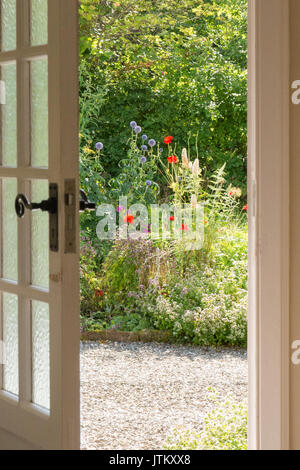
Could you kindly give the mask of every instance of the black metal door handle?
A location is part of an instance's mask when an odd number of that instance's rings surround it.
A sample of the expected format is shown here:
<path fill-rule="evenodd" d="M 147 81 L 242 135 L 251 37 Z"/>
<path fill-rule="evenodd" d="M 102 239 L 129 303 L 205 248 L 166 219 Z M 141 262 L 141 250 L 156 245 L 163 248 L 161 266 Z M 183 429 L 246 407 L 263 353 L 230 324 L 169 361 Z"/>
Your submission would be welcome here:
<path fill-rule="evenodd" d="M 48 200 L 44 200 L 39 203 L 29 202 L 28 198 L 23 194 L 18 194 L 15 200 L 15 210 L 18 217 L 21 218 L 25 215 L 25 209 L 32 211 L 36 210 L 40 210 L 50 212 L 48 213 L 55 214 L 57 211 L 57 198 L 51 196 Z"/>
<path fill-rule="evenodd" d="M 96 210 L 96 203 L 90 202 L 84 190 L 80 189 L 80 195 L 79 208 L 80 212 L 87 210 L 94 211 L 92 210 Z"/>
<path fill-rule="evenodd" d="M 49 245 L 51 251 L 57 252 L 59 248 L 59 244 L 58 240 L 59 236 L 58 223 L 58 185 L 55 183 L 49 183 L 49 199 L 41 201 L 40 203 L 30 202 L 27 197 L 23 194 L 18 194 L 15 200 L 15 209 L 16 213 L 19 218 L 23 218 L 25 213 L 25 209 L 32 211 L 39 210 L 49 213 Z"/>

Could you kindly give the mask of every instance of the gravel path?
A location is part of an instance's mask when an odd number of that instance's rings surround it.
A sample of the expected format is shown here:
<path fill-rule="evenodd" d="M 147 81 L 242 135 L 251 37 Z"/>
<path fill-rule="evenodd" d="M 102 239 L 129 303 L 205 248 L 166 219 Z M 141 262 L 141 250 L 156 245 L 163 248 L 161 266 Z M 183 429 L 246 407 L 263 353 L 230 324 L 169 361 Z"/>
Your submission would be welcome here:
<path fill-rule="evenodd" d="M 159 450 L 174 428 L 194 429 L 199 430 L 204 416 L 210 410 L 212 405 L 206 398 L 208 388 L 212 387 L 224 397 L 230 393 L 243 400 L 247 395 L 247 360 L 246 351 L 225 349 L 217 351 L 195 347 L 149 343 L 107 343 L 103 344 L 93 343 L 82 343 L 81 350 L 81 435 L 83 449 L 150 449 Z"/>

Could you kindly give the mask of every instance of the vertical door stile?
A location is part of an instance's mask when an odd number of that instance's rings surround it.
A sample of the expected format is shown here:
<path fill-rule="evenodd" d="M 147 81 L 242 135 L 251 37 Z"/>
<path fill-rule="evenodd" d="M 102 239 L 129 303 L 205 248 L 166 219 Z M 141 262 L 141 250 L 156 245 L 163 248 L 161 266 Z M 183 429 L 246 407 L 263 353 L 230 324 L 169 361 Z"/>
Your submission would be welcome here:
<path fill-rule="evenodd" d="M 78 448 L 80 444 L 80 419 L 79 358 L 80 337 L 79 310 L 80 301 L 79 292 L 79 216 L 76 221 L 76 242 L 77 248 L 75 254 L 64 254 L 65 243 L 64 214 L 64 182 L 66 178 L 74 179 L 78 196 L 79 194 L 78 121 L 79 117 L 78 102 L 78 21 L 77 2 L 73 0 L 51 0 L 49 4 L 49 145 L 49 172 L 52 178 L 54 174 L 59 184 L 59 224 L 60 228 L 59 250 L 63 253 L 60 257 L 54 254 L 51 257 L 50 272 L 53 277 L 50 281 L 52 314 L 50 318 L 52 322 L 60 322 L 61 330 L 53 329 L 50 348 L 51 352 L 52 387 L 59 383 L 62 394 L 59 398 L 63 410 L 62 417 L 62 436 L 63 448 Z M 79 214 L 79 196 L 76 202 L 77 211 Z M 52 396 L 56 401 L 59 397 L 53 393 Z M 74 272 L 77 279 L 74 286 Z M 57 408 L 57 401 L 52 406 Z M 54 281 L 60 277 L 61 282 Z M 73 338 L 79 338 L 76 343 Z M 56 364 L 61 357 L 63 360 Z"/>
<path fill-rule="evenodd" d="M 29 108 L 28 95 L 29 85 L 28 66 L 21 54 L 17 54 L 17 125 L 18 145 L 17 149 L 18 161 L 18 168 L 22 169 L 28 166 L 29 162 L 29 146 L 25 144 L 29 137 Z M 19 314 L 19 396 L 21 406 L 31 401 L 31 368 L 30 333 L 31 329 L 30 314 L 30 303 L 28 299 L 19 294 L 18 310 Z M 20 286 L 25 287 L 29 286 L 30 260 L 30 218 L 27 213 L 23 219 L 18 221 L 18 280 Z M 29 0 L 17 0 L 17 51 L 21 50 L 28 45 L 29 35 Z M 27 193 L 29 184 L 19 177 L 18 180 L 18 193 Z"/>
<path fill-rule="evenodd" d="M 55 23 L 53 26 L 51 18 L 54 2 L 48 2 L 48 19 L 49 23 L 48 32 L 48 48 L 49 88 L 48 92 L 49 100 L 49 177 L 53 182 L 58 181 L 60 170 L 60 164 L 59 160 L 60 150 L 60 126 L 61 126 L 59 109 L 60 105 L 57 90 L 59 86 L 59 76 L 57 68 L 57 56 L 59 52 L 59 36 L 57 30 L 53 31 L 53 27 L 57 29 L 57 17 L 54 11 Z M 61 288 L 60 283 L 53 282 L 54 276 L 61 272 L 61 263 L 60 256 L 53 253 L 50 259 L 49 270 L 50 274 L 49 285 L 51 294 L 55 300 L 55 306 L 50 305 L 50 401 L 50 409 L 56 409 L 60 407 L 61 398 L 55 391 L 58 384 L 61 384 L 62 374 L 60 361 L 61 353 L 61 345 L 62 339 L 60 333 L 56 331 L 55 326 L 60 320 L 60 314 L 58 304 L 60 303 L 61 293 Z M 60 214 L 62 209 L 59 196 L 58 201 L 59 226 L 61 222 Z M 60 247 L 61 242 L 60 237 L 58 242 Z M 60 184 L 58 190 L 60 193 Z"/>

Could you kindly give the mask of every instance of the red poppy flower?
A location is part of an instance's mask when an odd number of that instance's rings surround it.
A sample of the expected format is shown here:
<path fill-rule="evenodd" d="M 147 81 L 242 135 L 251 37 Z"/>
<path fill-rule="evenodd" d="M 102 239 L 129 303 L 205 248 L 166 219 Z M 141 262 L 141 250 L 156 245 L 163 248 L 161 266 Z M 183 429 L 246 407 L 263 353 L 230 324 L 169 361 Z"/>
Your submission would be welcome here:
<path fill-rule="evenodd" d="M 173 139 L 173 137 L 171 136 L 167 136 L 166 138 L 165 136 L 164 142 L 165 144 L 169 144 L 172 143 Z"/>
<path fill-rule="evenodd" d="M 95 293 L 97 297 L 102 297 L 104 294 L 105 293 L 101 290 L 96 290 Z"/>
<path fill-rule="evenodd" d="M 174 215 L 173 217 L 172 215 L 170 218 L 170 221 L 174 221 L 175 219 Z"/>
<path fill-rule="evenodd" d="M 125 223 L 130 223 L 131 225 L 134 221 L 134 216 L 130 214 L 128 214 L 123 218 L 125 219 L 123 219 Z"/>
<path fill-rule="evenodd" d="M 243 207 L 243 211 L 248 211 L 248 204 L 247 204 Z"/>
<path fill-rule="evenodd" d="M 231 190 L 230 192 L 227 193 L 228 196 L 231 196 L 232 194 Z"/>
<path fill-rule="evenodd" d="M 182 224 L 182 230 L 187 231 L 188 231 L 188 227 L 184 224 Z"/>
<path fill-rule="evenodd" d="M 178 162 L 178 158 L 174 155 L 172 155 L 168 157 L 168 162 L 171 163 L 176 163 Z"/>

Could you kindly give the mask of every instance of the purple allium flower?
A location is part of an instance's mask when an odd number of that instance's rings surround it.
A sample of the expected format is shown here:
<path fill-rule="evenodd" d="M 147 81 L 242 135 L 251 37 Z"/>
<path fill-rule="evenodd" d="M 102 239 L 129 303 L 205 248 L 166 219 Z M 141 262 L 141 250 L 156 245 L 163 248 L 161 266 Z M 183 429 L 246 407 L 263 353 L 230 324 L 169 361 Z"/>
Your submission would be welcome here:
<path fill-rule="evenodd" d="M 146 157 L 142 156 L 140 159 L 140 161 L 142 164 L 146 163 L 147 160 Z"/>
<path fill-rule="evenodd" d="M 163 148 L 161 148 L 159 150 L 161 154 L 163 152 Z"/>
<path fill-rule="evenodd" d="M 144 140 L 144 141 L 148 139 L 148 137 L 145 133 L 143 136 L 142 134 L 142 140 Z"/>
<path fill-rule="evenodd" d="M 138 124 L 134 121 L 131 121 L 130 123 L 130 127 L 134 129 L 137 125 Z"/>
<path fill-rule="evenodd" d="M 151 186 L 152 182 L 150 180 L 146 180 L 146 184 L 147 186 Z"/>
<path fill-rule="evenodd" d="M 142 147 L 141 147 L 143 151 L 146 151 L 147 149 L 147 145 L 142 145 Z"/>
<path fill-rule="evenodd" d="M 95 147 L 96 147 L 97 150 L 102 150 L 103 148 L 103 143 L 101 142 L 97 142 Z"/>
<path fill-rule="evenodd" d="M 154 147 L 156 145 L 156 141 L 154 139 L 150 139 L 148 143 L 150 147 Z"/>
<path fill-rule="evenodd" d="M 136 126 L 134 129 L 134 130 L 137 134 L 141 132 L 141 130 L 142 130 L 140 126 Z"/>

